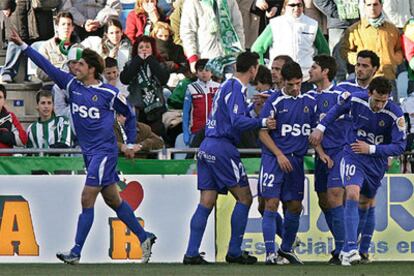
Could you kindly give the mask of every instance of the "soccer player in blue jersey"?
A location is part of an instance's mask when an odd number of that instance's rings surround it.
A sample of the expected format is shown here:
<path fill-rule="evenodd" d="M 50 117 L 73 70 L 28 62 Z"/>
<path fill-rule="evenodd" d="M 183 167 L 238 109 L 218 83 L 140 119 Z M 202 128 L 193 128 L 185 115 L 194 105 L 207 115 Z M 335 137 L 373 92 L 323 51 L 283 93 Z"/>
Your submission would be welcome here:
<path fill-rule="evenodd" d="M 343 207 L 344 191 L 340 175 L 340 161 L 342 158 L 342 150 L 346 143 L 346 138 L 350 124 L 349 116 L 343 116 L 327 128 L 321 146 L 316 147 L 317 154 L 315 160 L 315 191 L 317 192 L 319 205 L 324 214 L 328 226 L 335 239 L 335 249 L 332 253 L 332 257 L 329 261 L 330 264 L 340 264 L 339 255 L 343 245 L 344 239 L 344 218 Z M 337 66 L 334 58 L 326 55 L 318 55 L 313 58 L 314 62 L 309 72 L 310 77 L 309 81 L 316 85 L 316 89 L 307 92 L 316 99 L 317 105 L 317 118 L 319 122 L 333 106 L 338 103 L 339 96 L 341 93 L 332 82 L 336 74 L 336 70 Z"/>
<path fill-rule="evenodd" d="M 97 53 L 89 49 L 77 49 L 78 62 L 75 76 L 55 67 L 39 53 L 23 42 L 15 30 L 11 30 L 10 40 L 19 45 L 26 55 L 40 68 L 62 89 L 66 89 L 69 93 L 69 99 L 74 126 L 82 150 L 87 172 L 87 177 L 81 198 L 82 204 L 82 212 L 79 217 L 74 247 L 67 253 L 58 253 L 57 257 L 65 263 L 74 264 L 79 262 L 82 248 L 93 222 L 94 216 L 94 206 L 97 195 L 101 193 L 106 204 L 114 210 L 117 215 L 140 240 L 143 253 L 142 262 L 147 263 L 150 257 L 152 245 L 155 241 L 155 236 L 146 232 L 139 223 L 129 205 L 121 199 L 116 184 L 119 180 L 116 170 L 118 152 L 116 140 L 112 126 L 114 122 L 114 110 L 127 117 L 126 126 L 127 142 L 125 155 L 133 157 L 135 151 L 139 151 L 139 146 L 134 144 L 136 136 L 135 117 L 126 102 L 125 98 L 120 95 L 118 89 L 110 85 L 104 84 L 98 79 L 104 68 L 103 60 Z"/>
<path fill-rule="evenodd" d="M 183 260 L 183 264 L 205 264 L 209 263 L 199 254 L 199 249 L 208 218 L 216 202 L 218 194 L 226 194 L 229 190 L 237 201 L 231 217 L 231 236 L 226 261 L 230 263 L 252 264 L 257 262 L 257 258 L 240 249 L 248 218 L 248 214 L 252 201 L 252 197 L 246 173 L 236 146 L 240 139 L 241 132 L 252 129 L 264 127 L 275 128 L 276 123 L 273 118 L 251 118 L 247 116 L 248 112 L 245 93 L 249 82 L 253 80 L 257 74 L 259 57 L 256 53 L 244 52 L 237 57 L 235 76 L 225 81 L 216 93 L 213 102 L 211 113 L 206 125 L 206 136 L 201 145 L 197 157 L 198 187 L 201 193 L 200 202 L 191 220 L 190 227 L 190 236 L 187 250 Z"/>
<path fill-rule="evenodd" d="M 258 187 L 259 195 L 265 200 L 265 208 L 262 223 L 262 227 L 266 250 L 266 264 L 277 264 L 281 262 L 279 256 L 285 258 L 292 264 L 303 264 L 301 260 L 297 257 L 292 248 L 298 230 L 304 192 L 304 163 L 303 159 L 308 149 L 308 137 L 312 129 L 316 124 L 316 100 L 308 94 L 300 94 L 303 75 L 299 64 L 291 62 L 285 64 L 282 69 L 282 74 L 284 81 L 284 88 L 280 91 L 273 93 L 266 102 L 261 113 L 261 118 L 275 117 L 277 124 L 276 130 L 260 130 L 259 137 L 262 143 L 262 159 Z M 281 246 L 276 254 L 275 250 L 275 234 L 279 226 L 276 219 L 278 208 L 280 200 L 285 210 L 283 236 Z"/>
<path fill-rule="evenodd" d="M 403 154 L 406 145 L 405 132 L 405 122 L 402 110 L 393 102 L 388 100 L 392 89 L 390 82 L 382 77 L 376 77 L 371 82 L 368 88 L 368 93 L 360 92 L 352 94 L 345 91 L 341 96 L 341 101 L 330 110 L 310 136 L 310 142 L 315 145 L 319 144 L 325 131 L 340 115 L 349 113 L 352 119 L 352 131 L 347 144 L 344 149 L 344 155 L 341 161 L 341 177 L 346 189 L 345 218 L 345 243 L 340 256 L 342 265 L 348 266 L 361 261 L 361 255 L 368 252 L 375 226 L 375 196 L 386 170 L 388 157 Z M 359 221 L 358 206 L 362 204 L 368 211 L 366 224 L 361 233 L 361 238 L 358 253 L 358 245 L 357 241 Z"/>
<path fill-rule="evenodd" d="M 368 87 L 370 83 L 374 77 L 380 65 L 380 59 L 377 54 L 372 51 L 368 50 L 363 50 L 357 53 L 357 61 L 355 67 L 355 78 L 353 79 L 347 80 L 338 84 L 337 88 L 343 91 L 347 91 L 352 93 L 357 92 L 363 92 L 368 93 Z"/>

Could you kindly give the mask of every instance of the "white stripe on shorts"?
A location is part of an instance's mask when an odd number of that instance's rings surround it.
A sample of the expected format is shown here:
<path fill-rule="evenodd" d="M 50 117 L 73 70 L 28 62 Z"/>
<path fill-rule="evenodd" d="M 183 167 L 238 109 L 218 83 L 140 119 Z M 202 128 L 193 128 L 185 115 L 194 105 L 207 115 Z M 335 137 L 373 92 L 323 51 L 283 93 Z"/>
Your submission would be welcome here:
<path fill-rule="evenodd" d="M 104 175 L 105 166 L 107 161 L 107 156 L 105 156 L 103 160 L 101 162 L 99 166 L 98 176 L 99 184 L 100 185 L 102 184 L 102 180 Z"/>

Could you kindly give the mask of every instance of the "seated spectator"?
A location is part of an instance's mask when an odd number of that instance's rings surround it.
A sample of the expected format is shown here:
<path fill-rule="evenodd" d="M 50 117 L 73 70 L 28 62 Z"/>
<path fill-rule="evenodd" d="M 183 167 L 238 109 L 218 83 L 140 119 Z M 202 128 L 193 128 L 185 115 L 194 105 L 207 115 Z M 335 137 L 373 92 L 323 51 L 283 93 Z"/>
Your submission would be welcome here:
<path fill-rule="evenodd" d="M 135 108 L 139 121 L 150 125 L 153 132 L 160 136 L 164 135 L 164 126 L 162 122 L 162 115 L 166 110 L 165 99 L 163 93 L 163 86 L 167 83 L 169 76 L 168 70 L 163 66 L 161 57 L 159 55 L 153 38 L 146 36 L 142 36 L 137 39 L 132 51 L 132 59 L 125 66 L 119 78 L 123 84 L 128 85 L 128 89 L 129 93 L 128 100 Z"/>
<path fill-rule="evenodd" d="M 120 77 L 120 72 L 117 61 L 116 59 L 109 57 L 108 56 L 105 60 L 105 67 L 103 73 L 104 78 L 106 83 L 110 84 L 115 87 L 119 89 L 120 93 L 121 93 L 126 97 L 128 97 L 129 93 L 126 86 L 120 82 L 119 75 Z"/>
<path fill-rule="evenodd" d="M 170 73 L 182 73 L 186 70 L 187 61 L 183 51 L 182 47 L 174 43 L 172 39 L 172 31 L 170 25 L 164 22 L 157 22 L 154 27 L 150 35 L 155 39 L 157 48 L 166 65 Z"/>
<path fill-rule="evenodd" d="M 56 18 L 56 36 L 44 42 L 38 51 L 44 56 L 54 65 L 58 67 L 62 67 L 66 63 L 67 59 L 67 55 L 70 47 L 79 42 L 79 39 L 73 34 L 74 28 L 73 17 L 71 13 L 67 12 L 59 12 Z M 50 79 L 40 68 L 36 68 L 36 74 L 37 78 L 43 81 L 50 81 Z"/>
<path fill-rule="evenodd" d="M 54 30 L 49 26 L 53 26 L 53 12 L 49 9 L 45 10 L 37 9 L 32 9 L 30 0 L 21 0 L 17 1 L 11 0 L 5 0 L 0 6 L 5 17 L 4 24 L 4 28 L 7 39 L 9 37 L 11 29 L 15 29 L 24 41 L 29 44 L 38 40 L 46 40 L 54 36 Z M 20 63 L 20 58 L 22 51 L 16 44 L 10 41 L 7 46 L 7 50 L 4 64 L 0 71 L 0 82 L 5 83 L 13 82 L 13 80 L 17 75 Z M 24 73 L 24 78 L 27 79 L 27 72 Z"/>
<path fill-rule="evenodd" d="M 36 95 L 37 110 L 39 115 L 39 117 L 37 121 L 29 125 L 27 131 L 28 137 L 27 148 L 68 148 L 72 145 L 71 136 L 71 127 L 68 118 L 61 116 L 55 116 L 54 111 L 54 106 L 52 93 L 49 91 L 41 90 Z"/>
<path fill-rule="evenodd" d="M 123 32 L 121 23 L 118 19 L 110 18 L 104 26 L 104 32 L 103 37 L 95 36 L 90 36 L 80 43 L 86 48 L 89 48 L 97 52 L 104 59 L 110 57 L 116 59 L 118 63 L 118 67 L 121 71 L 125 64 L 131 57 L 131 50 L 132 46 L 129 40 Z"/>
<path fill-rule="evenodd" d="M 137 129 L 139 134 L 136 141 L 137 147 L 135 148 L 136 156 L 142 158 L 147 157 L 148 154 L 144 154 L 145 151 L 155 150 L 158 149 L 163 149 L 164 145 L 163 139 L 152 132 L 150 127 L 143 123 L 137 122 Z M 126 138 L 127 138 L 125 133 L 124 126 L 126 119 L 123 115 L 117 113 L 116 117 L 116 121 L 114 125 L 114 130 L 117 140 L 118 148 L 120 153 L 125 152 L 127 148 L 126 145 Z"/>
<path fill-rule="evenodd" d="M 136 0 L 135 8 L 128 15 L 126 21 L 126 25 L 125 32 L 130 41 L 134 44 L 136 40 L 139 36 L 146 35 L 150 35 L 152 29 L 155 23 L 157 23 L 160 19 L 160 14 L 157 8 L 157 0 Z"/>
<path fill-rule="evenodd" d="M 173 88 L 172 94 L 168 97 L 167 101 L 169 110 L 170 109 L 183 109 L 184 100 L 188 85 L 193 82 L 197 79 L 194 75 L 190 70 L 188 63 L 184 74 L 184 78 L 178 82 L 174 89 Z"/>
<path fill-rule="evenodd" d="M 75 30 L 80 39 L 83 40 L 90 36 L 103 36 L 104 26 L 111 17 L 119 17 L 122 7 L 120 0 L 101 0 L 97 1 L 73 0 L 65 0 L 60 10 L 70 12 L 74 16 Z"/>
<path fill-rule="evenodd" d="M 14 113 L 9 111 L 5 107 L 5 103 L 7 96 L 7 92 L 5 87 L 0 84 L 0 148 L 13 148 L 14 146 L 23 147 L 27 142 L 27 135 L 19 121 Z M 10 155 L 8 154 L 0 154 L 0 156 Z"/>
<path fill-rule="evenodd" d="M 206 70 L 205 66 L 209 59 L 201 59 L 196 62 L 196 75 L 198 80 L 188 85 L 184 102 L 183 113 L 183 125 L 182 123 L 184 143 L 189 146 L 195 134 L 204 129 L 210 112 L 214 96 L 220 84 L 211 80 L 212 74 L 210 70 Z"/>

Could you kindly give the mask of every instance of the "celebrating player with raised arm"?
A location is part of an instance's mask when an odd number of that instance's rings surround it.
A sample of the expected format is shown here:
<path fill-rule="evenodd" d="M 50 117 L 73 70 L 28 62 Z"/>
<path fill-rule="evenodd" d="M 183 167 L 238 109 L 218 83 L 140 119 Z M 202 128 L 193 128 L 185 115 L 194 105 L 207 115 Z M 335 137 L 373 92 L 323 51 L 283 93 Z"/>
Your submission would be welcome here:
<path fill-rule="evenodd" d="M 112 126 L 114 122 L 114 110 L 127 117 L 126 126 L 127 141 L 131 144 L 126 145 L 125 155 L 132 157 L 139 148 L 134 142 L 136 138 L 135 116 L 131 111 L 124 98 L 115 87 L 103 83 L 98 79 L 104 67 L 102 58 L 95 52 L 89 49 L 82 50 L 78 49 L 76 53 L 78 62 L 75 76 L 58 69 L 39 53 L 23 42 L 15 30 L 11 30 L 10 40 L 19 45 L 26 55 L 40 68 L 62 89 L 66 89 L 69 93 L 69 101 L 75 130 L 82 150 L 87 172 L 87 176 L 81 199 L 82 203 L 82 212 L 79 217 L 74 247 L 67 253 L 58 253 L 57 257 L 66 263 L 73 264 L 79 262 L 82 248 L 93 222 L 95 201 L 99 192 L 103 196 L 105 203 L 115 211 L 117 215 L 140 240 L 143 253 L 142 262 L 148 262 L 151 254 L 151 247 L 155 240 L 155 236 L 144 231 L 129 205 L 121 199 L 116 184 L 119 180 L 116 170 L 118 151 L 114 132 Z"/>
<path fill-rule="evenodd" d="M 388 80 L 382 77 L 378 77 L 373 79 L 368 88 L 368 93 L 354 93 L 344 92 L 341 96 L 341 101 L 330 110 L 310 136 L 310 142 L 314 145 L 318 145 L 322 141 L 324 131 L 341 115 L 349 113 L 352 119 L 352 126 L 347 144 L 344 149 L 344 155 L 341 161 L 341 177 L 346 189 L 345 220 L 345 243 L 340 256 L 342 265 L 351 265 L 361 260 L 360 253 L 367 253 L 375 227 L 375 220 L 367 219 L 371 224 L 365 226 L 361 234 L 361 239 L 358 253 L 358 245 L 357 241 L 359 221 L 358 206 L 359 202 L 364 202 L 365 207 L 369 209 L 367 216 L 375 217 L 375 196 L 387 167 L 387 157 L 399 155 L 404 152 L 406 142 L 405 135 L 405 123 L 402 110 L 393 102 L 388 100 L 391 92 L 391 86 Z"/>
<path fill-rule="evenodd" d="M 269 116 L 274 116 L 277 122 L 276 130 L 260 130 L 259 137 L 262 143 L 262 159 L 258 185 L 259 194 L 265 201 L 265 207 L 263 215 L 262 227 L 266 251 L 266 264 L 277 264 L 283 262 L 282 256 L 292 264 L 303 264 L 294 252 L 292 247 L 299 227 L 299 220 L 302 209 L 302 202 L 304 194 L 304 157 L 308 149 L 308 137 L 312 129 L 316 124 L 316 118 L 315 114 L 316 102 L 314 98 L 308 94 L 300 94 L 302 75 L 300 65 L 294 62 L 288 62 L 282 68 L 282 74 L 284 81 L 284 86 L 281 91 L 276 92 L 270 96 L 262 110 L 260 117 L 265 118 Z M 275 252 L 275 236 L 277 228 L 281 227 L 276 219 L 279 201 L 283 202 L 285 213 L 282 235 L 282 243 L 278 252 Z"/>
<path fill-rule="evenodd" d="M 255 78 L 258 69 L 258 54 L 246 52 L 239 55 L 236 62 L 236 73 L 234 77 L 225 81 L 216 93 L 213 102 L 213 106 L 206 127 L 206 136 L 197 155 L 198 188 L 201 193 L 200 202 L 191 220 L 189 244 L 183 260 L 184 264 L 207 264 L 199 252 L 199 248 L 208 218 L 216 202 L 218 193 L 226 194 L 228 189 L 237 200 L 231 219 L 231 236 L 226 261 L 230 263 L 252 264 L 257 262 L 257 258 L 241 250 L 241 246 L 248 218 L 248 214 L 252 201 L 252 197 L 246 173 L 236 146 L 240 139 L 240 135 L 242 131 L 263 127 L 275 128 L 276 123 L 273 118 L 253 118 L 247 117 L 248 112 L 246 99 L 247 84 Z"/>

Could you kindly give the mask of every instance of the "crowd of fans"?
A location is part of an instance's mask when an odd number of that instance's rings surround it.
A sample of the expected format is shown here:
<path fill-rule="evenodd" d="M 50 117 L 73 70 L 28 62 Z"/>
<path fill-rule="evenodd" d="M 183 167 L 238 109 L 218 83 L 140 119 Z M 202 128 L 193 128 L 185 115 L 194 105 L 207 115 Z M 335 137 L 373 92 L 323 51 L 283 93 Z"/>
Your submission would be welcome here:
<path fill-rule="evenodd" d="M 292 60 L 300 64 L 303 73 L 302 94 L 316 87 L 309 75 L 314 56 L 322 54 L 332 55 L 338 65 L 334 82 L 338 83 L 353 77 L 358 53 L 364 50 L 371 50 L 379 56 L 379 65 L 375 73 L 393 82 L 393 101 L 401 103 L 410 120 L 414 119 L 414 94 L 410 95 L 414 88 L 414 0 L 186 0 L 177 0 L 172 3 L 159 0 L 137 0 L 134 7 L 122 23 L 122 0 L 67 0 L 57 1 L 8 0 L 0 2 L 4 26 L 3 31 L 7 40 L 10 28 L 15 28 L 24 41 L 34 46 L 56 66 L 72 73 L 76 71 L 77 61 L 76 56 L 79 48 L 91 48 L 105 59 L 105 68 L 102 80 L 118 88 L 135 110 L 137 117 L 138 139 L 143 151 L 179 145 L 197 148 L 204 136 L 204 129 L 214 96 L 220 84 L 234 72 L 234 64 L 237 54 L 246 50 L 257 52 L 261 58 L 261 64 L 255 81 L 248 86 L 246 95 L 250 104 L 250 116 L 257 116 L 264 102 L 273 90 L 280 89 L 282 81 L 280 72 L 283 65 Z M 42 70 L 37 69 L 34 76 L 27 75 L 27 80 L 43 82 L 43 88 L 35 95 L 39 118 L 24 131 L 16 116 L 4 106 L 7 93 L 6 86 L 0 86 L 0 148 L 22 146 L 38 148 L 64 148 L 76 146 L 76 134 L 71 127 L 71 118 L 67 92 L 54 85 Z M 0 71 L 0 80 L 3 84 L 12 83 L 18 71 L 21 51 L 14 43 L 8 42 L 5 61 Z M 120 146 L 125 138 L 122 115 L 118 115 L 113 126 Z M 256 148 L 256 133 L 244 133 L 241 147 Z"/>

